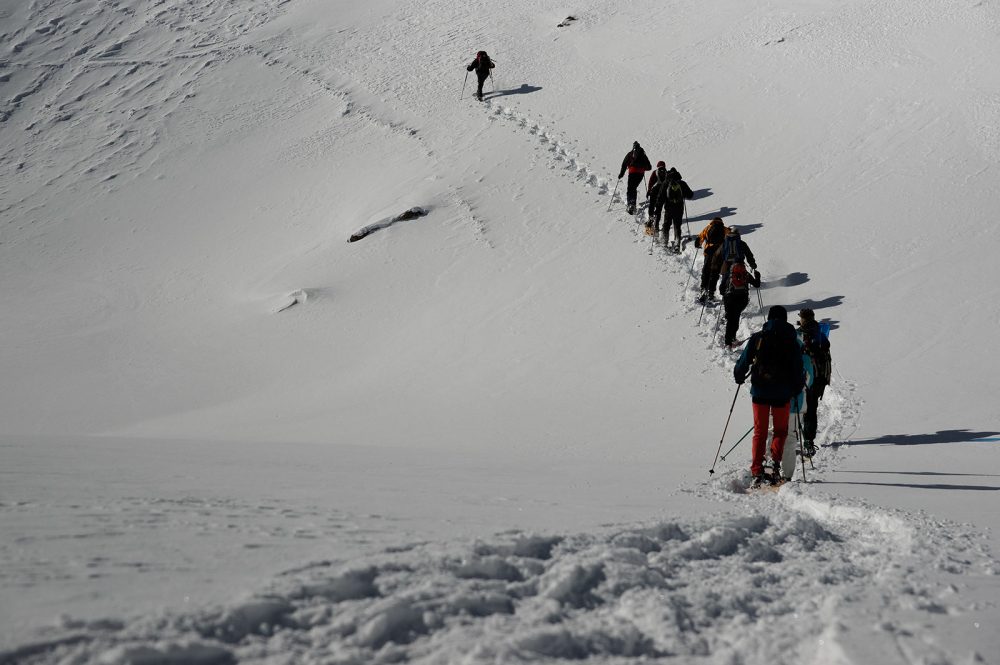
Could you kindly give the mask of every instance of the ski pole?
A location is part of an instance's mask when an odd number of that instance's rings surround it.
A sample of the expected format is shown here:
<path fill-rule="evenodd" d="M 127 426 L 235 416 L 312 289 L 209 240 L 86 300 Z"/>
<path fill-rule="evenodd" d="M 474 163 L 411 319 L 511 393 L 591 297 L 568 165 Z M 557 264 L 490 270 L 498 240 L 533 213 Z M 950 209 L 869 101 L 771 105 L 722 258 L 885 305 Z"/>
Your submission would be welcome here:
<path fill-rule="evenodd" d="M 460 97 L 461 100 L 464 96 L 464 90 L 467 84 L 467 83 L 469 72 L 467 71 L 463 85 L 462 90 Z"/>
<path fill-rule="evenodd" d="M 610 202 L 609 201 L 608 211 L 610 211 L 619 186 L 621 183 L 621 178 L 619 178 L 614 189 Z"/>
<path fill-rule="evenodd" d="M 733 452 L 738 445 L 754 430 L 752 425 L 743 436 L 728 450 L 726 454 L 720 456 L 719 461 L 725 461 L 726 457 Z"/>
<path fill-rule="evenodd" d="M 685 292 L 689 288 L 690 282 L 694 274 L 694 267 L 698 252 L 697 247 L 693 252 L 691 265 L 689 269 L 689 276 L 687 281 L 685 285 Z"/>
<path fill-rule="evenodd" d="M 717 462 L 728 426 L 730 422 L 732 413 L 733 412 L 738 395 L 743 384 L 739 383 L 737 388 L 726 422 L 722 436 L 720 440 L 717 452 L 711 468 L 709 471 L 710 475 L 714 474 L 715 466 Z"/>

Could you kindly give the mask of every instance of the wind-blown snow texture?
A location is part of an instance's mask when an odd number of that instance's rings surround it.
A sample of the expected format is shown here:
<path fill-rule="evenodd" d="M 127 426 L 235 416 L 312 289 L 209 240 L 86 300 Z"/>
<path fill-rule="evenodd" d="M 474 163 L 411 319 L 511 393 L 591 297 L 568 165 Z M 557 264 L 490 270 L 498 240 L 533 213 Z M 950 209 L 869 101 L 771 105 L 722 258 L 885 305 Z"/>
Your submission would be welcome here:
<path fill-rule="evenodd" d="M 588 1 L 571 7 L 512 0 L 498 2 L 56 0 L 0 4 L 0 369 L 5 393 L 0 405 L 0 663 L 469 662 L 542 661 L 744 663 L 997 663 L 1000 577 L 996 556 L 1000 363 L 989 351 L 1000 317 L 1000 291 L 988 272 L 1000 244 L 991 220 L 1000 197 L 1000 4 L 935 0 L 720 2 Z M 652 158 L 677 167 L 697 194 L 687 206 L 691 233 L 716 215 L 741 228 L 763 271 L 762 303 L 812 308 L 831 325 L 835 378 L 821 405 L 816 468 L 774 494 L 746 494 L 747 442 L 708 473 L 734 392 L 732 355 L 719 346 L 717 311 L 694 304 L 700 261 L 690 243 L 678 257 L 651 241 L 612 195 L 620 159 L 637 138 Z M 482 48 L 498 63 L 484 104 L 460 97 L 465 64 Z M 723 444 L 728 449 L 751 424 L 746 396 L 738 401 Z M 754 301 L 740 324 L 741 339 L 759 328 L 763 313 Z M 428 215 L 394 221 L 412 207 Z"/>

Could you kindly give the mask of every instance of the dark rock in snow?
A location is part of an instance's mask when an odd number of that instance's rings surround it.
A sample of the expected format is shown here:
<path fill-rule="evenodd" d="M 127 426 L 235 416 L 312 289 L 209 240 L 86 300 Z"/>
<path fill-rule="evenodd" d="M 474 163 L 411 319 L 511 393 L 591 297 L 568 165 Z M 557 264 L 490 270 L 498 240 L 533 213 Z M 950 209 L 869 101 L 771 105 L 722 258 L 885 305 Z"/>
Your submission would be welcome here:
<path fill-rule="evenodd" d="M 362 228 L 350 236 L 348 242 L 355 242 L 364 238 L 374 232 L 388 227 L 395 223 L 402 221 L 406 221 L 418 218 L 428 214 L 428 210 L 418 207 L 414 207 L 394 217 L 380 221 Z"/>

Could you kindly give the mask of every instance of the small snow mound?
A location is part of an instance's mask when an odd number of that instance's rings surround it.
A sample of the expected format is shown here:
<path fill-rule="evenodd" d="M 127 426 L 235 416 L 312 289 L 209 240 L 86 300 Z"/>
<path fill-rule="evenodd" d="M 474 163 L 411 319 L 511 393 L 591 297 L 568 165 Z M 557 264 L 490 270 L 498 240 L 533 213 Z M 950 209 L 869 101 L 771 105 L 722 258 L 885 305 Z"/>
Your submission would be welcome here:
<path fill-rule="evenodd" d="M 601 599 L 592 592 L 606 579 L 604 566 L 601 562 L 592 564 L 580 564 L 558 565 L 546 575 L 542 582 L 544 589 L 543 595 L 566 605 L 577 608 L 588 608 L 593 607 L 601 603 Z"/>
<path fill-rule="evenodd" d="M 428 628 L 424 620 L 423 613 L 409 602 L 404 600 L 391 603 L 366 622 L 359 630 L 357 636 L 357 643 L 362 646 L 374 649 L 378 649 L 390 642 L 397 644 L 409 644 L 418 637 L 427 633 Z"/>
<path fill-rule="evenodd" d="M 374 567 L 364 569 L 348 571 L 341 575 L 328 580 L 303 586 L 296 595 L 300 598 L 320 597 L 332 603 L 373 598 L 377 598 L 380 594 L 375 582 L 378 573 Z"/>
<path fill-rule="evenodd" d="M 275 598 L 265 598 L 252 600 L 229 609 L 218 619 L 206 621 L 200 626 L 199 631 L 205 638 L 214 638 L 230 644 L 237 643 L 249 635 L 270 635 L 276 627 L 294 625 L 288 615 L 292 613 L 294 607 L 284 600 Z"/>
<path fill-rule="evenodd" d="M 523 576 L 518 568 L 499 556 L 486 556 L 488 557 L 476 558 L 461 565 L 453 571 L 457 577 L 464 579 L 482 579 L 514 582 L 523 581 Z"/>
<path fill-rule="evenodd" d="M 308 292 L 303 289 L 298 289 L 279 298 L 271 308 L 273 313 L 280 313 L 298 304 L 307 302 L 308 298 Z"/>
<path fill-rule="evenodd" d="M 476 554 L 487 555 L 493 554 L 503 556 L 512 556 L 546 561 L 553 557 L 553 549 L 563 541 L 562 537 L 546 536 L 527 536 L 519 538 L 511 544 L 499 545 L 492 545 L 480 544 L 476 549 Z"/>

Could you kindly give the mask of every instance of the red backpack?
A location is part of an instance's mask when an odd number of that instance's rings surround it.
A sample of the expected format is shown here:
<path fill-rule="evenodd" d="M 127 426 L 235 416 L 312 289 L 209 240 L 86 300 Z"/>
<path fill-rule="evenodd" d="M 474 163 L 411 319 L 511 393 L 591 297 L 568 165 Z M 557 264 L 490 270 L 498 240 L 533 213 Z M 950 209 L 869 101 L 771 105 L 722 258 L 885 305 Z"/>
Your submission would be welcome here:
<path fill-rule="evenodd" d="M 749 283 L 749 274 L 745 265 L 741 262 L 737 262 L 732 265 L 730 269 L 729 282 L 729 288 L 732 289 L 747 290 Z"/>

